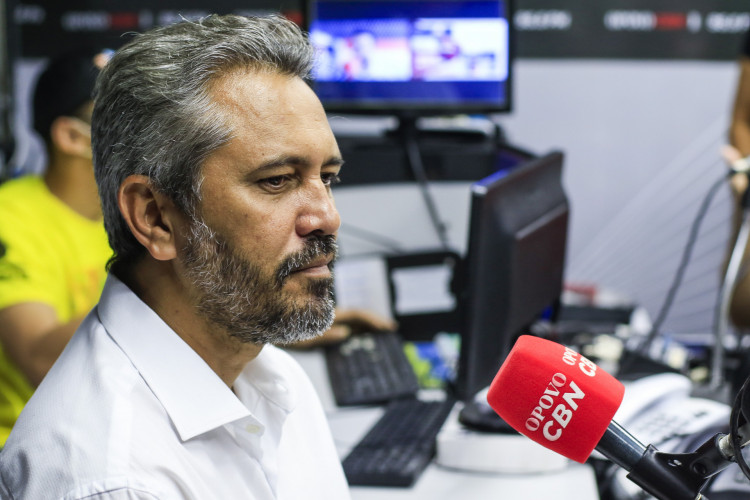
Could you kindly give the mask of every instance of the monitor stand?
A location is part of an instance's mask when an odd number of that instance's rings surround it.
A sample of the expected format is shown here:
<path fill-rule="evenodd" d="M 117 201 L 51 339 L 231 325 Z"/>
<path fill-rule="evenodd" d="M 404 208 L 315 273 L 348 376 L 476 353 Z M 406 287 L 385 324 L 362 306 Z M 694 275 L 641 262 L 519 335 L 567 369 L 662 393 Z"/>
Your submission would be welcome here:
<path fill-rule="evenodd" d="M 468 429 L 483 432 L 513 434 L 518 434 L 515 430 L 493 410 L 487 402 L 475 399 L 465 403 L 458 416 L 458 421 Z M 486 392 L 482 390 L 482 395 Z"/>

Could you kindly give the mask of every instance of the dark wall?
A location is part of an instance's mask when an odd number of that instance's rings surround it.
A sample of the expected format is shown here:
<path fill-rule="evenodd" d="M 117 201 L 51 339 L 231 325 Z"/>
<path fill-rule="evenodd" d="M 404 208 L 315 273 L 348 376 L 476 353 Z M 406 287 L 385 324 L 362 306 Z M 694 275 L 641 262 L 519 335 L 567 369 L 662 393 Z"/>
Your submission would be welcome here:
<path fill-rule="evenodd" d="M 683 59 L 714 60 L 732 60 L 736 58 L 741 38 L 750 26 L 750 3 L 745 0 L 611 0 L 567 0 L 563 2 L 552 0 L 517 0 L 515 22 L 518 57 L 532 58 Z"/>
<path fill-rule="evenodd" d="M 40 2 L 18 3 L 14 9 L 13 20 L 20 29 L 21 57 L 47 57 L 57 52 L 83 45 L 91 45 L 115 49 L 128 40 L 128 33 L 144 31 L 154 26 L 172 23 L 183 17 L 190 19 L 202 17 L 212 13 L 258 14 L 281 11 L 294 20 L 303 22 L 298 1 L 251 0 L 247 1 L 231 0 L 158 0 L 131 0 L 115 2 L 100 0 L 45 0 Z"/>
<path fill-rule="evenodd" d="M 608 58 L 728 60 L 736 58 L 740 38 L 750 25 L 750 4 L 744 0 L 567 0 L 515 0 L 516 54 L 522 58 Z M 123 33 L 143 30 L 155 25 L 172 22 L 182 15 L 189 18 L 199 17 L 210 13 L 244 13 L 282 11 L 302 23 L 303 0 L 160 0 L 156 8 L 154 0 L 132 0 L 116 2 L 101 0 L 46 0 L 33 2 L 16 2 L 10 13 L 11 20 L 20 28 L 21 57 L 44 57 L 55 51 L 86 42 L 114 48 L 124 42 Z"/>
<path fill-rule="evenodd" d="M 13 94 L 13 73 L 12 68 L 15 60 L 20 52 L 19 45 L 18 27 L 12 20 L 13 3 L 5 0 L 0 0 L 0 182 L 4 179 L 7 169 L 6 165 L 12 156 L 15 147 L 14 126 L 12 118 L 14 101 Z"/>

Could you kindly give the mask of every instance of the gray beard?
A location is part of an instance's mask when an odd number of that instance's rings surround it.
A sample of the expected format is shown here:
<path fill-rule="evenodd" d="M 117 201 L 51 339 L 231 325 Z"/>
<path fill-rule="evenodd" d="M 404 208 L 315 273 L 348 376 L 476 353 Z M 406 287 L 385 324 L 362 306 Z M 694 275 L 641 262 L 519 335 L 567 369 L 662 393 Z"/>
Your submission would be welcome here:
<path fill-rule="evenodd" d="M 198 295 L 196 308 L 199 314 L 243 343 L 286 345 L 317 337 L 330 328 L 334 318 L 333 277 L 309 280 L 305 290 L 309 298 L 301 305 L 283 289 L 284 282 L 292 272 L 303 267 L 320 255 L 336 255 L 337 247 L 334 236 L 312 237 L 307 240 L 303 250 L 284 259 L 271 276 L 264 276 L 260 266 L 244 258 L 226 242 L 200 220 L 194 220 L 183 252 L 187 278 L 192 282 Z"/>

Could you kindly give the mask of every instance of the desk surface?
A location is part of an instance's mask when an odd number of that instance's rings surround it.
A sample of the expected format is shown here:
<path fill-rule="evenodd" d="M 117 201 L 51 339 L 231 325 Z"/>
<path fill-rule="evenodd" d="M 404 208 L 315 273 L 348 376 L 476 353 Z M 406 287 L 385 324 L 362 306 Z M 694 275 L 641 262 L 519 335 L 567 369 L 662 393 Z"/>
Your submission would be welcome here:
<path fill-rule="evenodd" d="M 564 469 L 553 473 L 523 475 L 519 474 L 480 473 L 452 470 L 433 464 L 429 465 L 412 488 L 351 487 L 352 500 L 408 499 L 413 500 L 452 500 L 465 498 L 475 500 L 514 498 L 522 500 L 544 500 L 552 498 L 559 500 L 598 500 L 598 496 L 594 472 L 589 466 L 572 463 Z M 339 408 L 335 404 L 326 373 L 325 362 L 321 351 L 290 351 L 308 373 L 316 387 L 327 413 L 339 455 L 343 458 L 377 420 L 383 412 L 381 408 Z"/>

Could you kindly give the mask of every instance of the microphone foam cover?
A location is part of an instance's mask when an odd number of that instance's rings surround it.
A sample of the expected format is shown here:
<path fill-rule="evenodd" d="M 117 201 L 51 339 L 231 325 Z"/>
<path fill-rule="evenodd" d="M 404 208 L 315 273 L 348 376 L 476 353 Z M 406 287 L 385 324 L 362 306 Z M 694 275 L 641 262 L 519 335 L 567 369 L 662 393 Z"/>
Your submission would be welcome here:
<path fill-rule="evenodd" d="M 492 382 L 487 397 L 488 403 L 509 425 L 522 434 L 550 449 L 570 459 L 581 463 L 585 462 L 602 437 L 623 399 L 624 385 L 586 358 L 566 347 L 551 341 L 523 334 L 517 341 Z"/>

